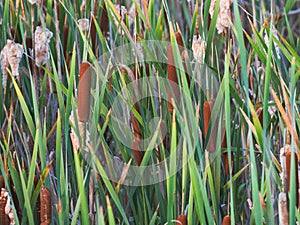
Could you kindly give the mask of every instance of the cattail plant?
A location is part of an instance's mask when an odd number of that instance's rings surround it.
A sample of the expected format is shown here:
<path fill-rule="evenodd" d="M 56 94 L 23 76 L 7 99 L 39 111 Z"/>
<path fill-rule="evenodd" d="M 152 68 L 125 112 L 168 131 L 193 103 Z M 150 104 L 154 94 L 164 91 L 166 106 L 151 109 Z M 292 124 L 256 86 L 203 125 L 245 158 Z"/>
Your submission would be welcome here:
<path fill-rule="evenodd" d="M 92 76 L 91 65 L 87 62 L 83 62 L 80 67 L 79 75 L 78 94 L 78 113 L 79 121 L 82 122 L 87 122 L 89 118 L 90 112 L 90 98 L 91 82 Z"/>
<path fill-rule="evenodd" d="M 211 116 L 211 110 L 210 105 L 208 101 L 205 101 L 203 105 L 203 119 L 204 131 L 204 135 L 205 139 L 207 136 L 207 132 L 208 134 L 209 127 Z"/>
<path fill-rule="evenodd" d="M 230 176 L 230 169 L 229 162 L 228 153 L 227 151 L 223 153 L 223 158 L 225 170 L 226 175 L 229 176 Z M 224 135 L 221 146 L 223 148 L 227 148 L 226 132 L 225 130 Z M 233 174 L 234 172 L 234 154 L 235 153 L 231 152 L 231 170 Z"/>
<path fill-rule="evenodd" d="M 76 127 L 76 123 L 74 115 L 74 111 L 72 111 L 69 118 L 70 123 L 74 125 L 72 126 L 71 130 L 70 137 L 74 151 L 80 149 L 84 144 L 83 148 L 83 150 L 88 151 L 86 146 L 85 144 L 90 142 L 90 134 L 88 130 L 87 130 L 85 126 L 85 122 L 82 122 L 78 121 L 78 134 L 76 131 L 73 127 L 73 126 Z M 75 111 L 76 115 L 77 120 L 78 118 L 78 110 Z"/>
<path fill-rule="evenodd" d="M 52 208 L 51 198 L 51 194 L 48 188 L 42 187 L 40 191 L 40 221 L 41 225 L 47 225 L 51 224 L 52 213 L 51 206 Z"/>
<path fill-rule="evenodd" d="M 115 7 L 117 12 L 119 13 L 121 20 L 125 21 L 126 17 L 127 16 L 128 16 L 129 28 L 134 22 L 135 17 L 134 14 L 134 10 L 132 10 L 128 11 L 125 6 L 117 4 L 115 4 L 114 7 Z M 117 19 L 113 13 L 112 12 L 112 17 L 114 22 L 117 28 L 120 25 Z M 120 28 L 118 31 L 119 34 L 123 36 L 124 35 L 124 31 Z"/>
<path fill-rule="evenodd" d="M 290 142 L 290 135 L 288 131 L 286 129 L 285 139 L 285 143 L 284 147 L 280 149 L 280 162 L 282 170 L 281 174 L 280 175 L 282 182 L 283 188 L 283 192 L 287 192 L 286 193 L 290 191 L 291 172 L 292 158 L 292 154 Z M 297 169 L 298 161 L 298 157 L 297 153 L 294 153 L 295 166 L 296 194 L 296 204 L 298 208 L 299 202 L 299 187 L 298 168 Z"/>
<path fill-rule="evenodd" d="M 231 219 L 229 215 L 227 215 L 223 218 L 222 225 L 231 225 Z"/>
<path fill-rule="evenodd" d="M 287 195 L 285 192 L 280 192 L 278 198 L 278 207 L 279 221 L 279 225 L 289 225 L 289 214 L 288 210 Z"/>
<path fill-rule="evenodd" d="M 214 100 L 212 99 L 208 101 L 204 101 L 203 106 L 203 129 L 204 137 L 206 140 L 207 144 L 206 149 L 210 152 L 214 152 L 216 148 L 216 141 L 218 133 L 218 129 L 215 121 L 212 121 L 212 111 L 214 104 Z M 208 137 L 209 126 L 210 128 L 210 133 Z"/>
<path fill-rule="evenodd" d="M 144 154 L 144 153 L 145 152 L 141 151 L 141 147 L 139 143 L 139 142 L 142 138 L 142 134 L 139 126 L 137 118 L 132 114 L 132 127 L 133 129 L 134 139 L 132 142 L 132 151 L 136 160 L 138 165 L 140 165 L 142 161 Z M 137 103 L 134 104 L 134 108 L 139 114 L 139 107 Z"/>
<path fill-rule="evenodd" d="M 34 47 L 35 45 L 35 61 L 37 66 L 39 67 L 46 64 L 49 60 L 50 57 L 49 52 L 49 42 L 53 35 L 53 33 L 46 28 L 42 28 L 41 26 L 37 26 L 35 32 L 34 37 L 35 35 Z"/>
<path fill-rule="evenodd" d="M 176 225 L 187 225 L 188 224 L 187 221 L 187 216 L 185 215 L 179 215 L 177 218 L 177 220 Z"/>
<path fill-rule="evenodd" d="M 85 123 L 89 120 L 90 112 L 90 98 L 91 84 L 92 74 L 91 65 L 87 62 L 83 62 L 80 67 L 79 75 L 78 94 L 78 109 L 74 112 L 76 113 L 76 117 L 78 120 L 78 127 L 79 131 L 78 135 L 72 126 L 70 137 L 73 146 L 73 150 L 78 149 L 82 146 L 83 143 L 84 150 L 88 151 L 85 144 L 89 142 L 89 138 L 90 134 L 89 133 L 87 129 L 86 131 L 86 125 Z M 69 121 L 75 126 L 76 124 L 73 110 L 72 112 L 69 119 Z"/>
<path fill-rule="evenodd" d="M 1 188 L 0 199 L 0 219 L 1 225 L 14 225 L 15 223 L 14 215 L 12 207 L 10 201 L 10 197 L 8 192 L 5 188 Z"/>
<path fill-rule="evenodd" d="M 2 49 L 0 58 L 1 60 L 1 67 L 3 76 L 2 85 L 5 89 L 7 81 L 7 71 L 8 65 L 10 65 L 12 73 L 12 74 L 14 77 L 18 77 L 19 75 L 19 65 L 24 51 L 22 45 L 18 44 L 11 40 L 7 40 L 7 43 L 3 49 Z"/>
<path fill-rule="evenodd" d="M 5 188 L 5 184 L 3 176 L 0 176 L 0 189 L 3 188 Z"/>
<path fill-rule="evenodd" d="M 174 54 L 173 52 L 172 45 L 171 43 L 168 47 L 167 52 L 168 50 L 168 80 L 172 82 L 170 85 L 172 88 L 172 90 L 167 89 L 168 99 L 168 108 L 170 113 L 173 113 L 173 106 L 171 102 L 171 98 L 173 98 L 176 100 L 180 99 L 179 98 L 179 92 L 176 86 L 175 88 L 173 83 L 178 84 L 178 79 L 175 64 Z M 178 32 L 176 32 L 175 34 L 177 45 L 182 48 L 179 48 L 180 55 L 182 53 L 184 44 L 183 41 L 181 34 Z"/>
<path fill-rule="evenodd" d="M 6 190 L 3 188 L 1 188 L 0 201 L 0 218 L 1 224 L 5 225 L 9 225 L 10 223 L 10 219 L 6 212 L 5 211 L 6 206 L 7 202 L 7 200 L 4 195 L 4 194 Z"/>
<path fill-rule="evenodd" d="M 7 69 L 9 65 L 6 54 L 6 48 L 5 46 L 1 52 L 0 56 L 1 64 L 2 76 L 3 74 L 2 79 L 2 84 L 3 88 L 5 88 L 7 83 L 7 78 L 8 74 Z"/>
<path fill-rule="evenodd" d="M 108 37 L 107 36 L 109 29 L 109 20 L 108 16 L 105 2 L 103 2 L 103 7 L 101 16 L 100 21 L 100 28 L 104 36 L 104 37 Z"/>
<path fill-rule="evenodd" d="M 97 55 L 96 50 L 96 38 L 97 34 L 96 27 L 95 23 L 97 23 L 97 17 L 98 5 L 98 1 L 95 1 L 94 4 L 93 13 L 92 11 L 91 20 L 91 25 L 90 32 L 92 47 L 92 49 L 95 55 Z"/>
<path fill-rule="evenodd" d="M 216 27 L 218 31 L 219 34 L 224 32 L 226 28 L 228 28 L 230 27 L 231 17 L 231 11 L 230 9 L 232 2 L 231 0 L 220 0 L 220 2 L 218 14 Z M 214 13 L 216 4 L 216 0 L 212 0 L 209 11 L 212 19 Z"/>
<path fill-rule="evenodd" d="M 206 45 L 206 41 L 202 39 L 199 35 L 194 35 L 192 46 L 192 49 L 194 57 L 199 63 L 204 63 L 205 55 Z"/>

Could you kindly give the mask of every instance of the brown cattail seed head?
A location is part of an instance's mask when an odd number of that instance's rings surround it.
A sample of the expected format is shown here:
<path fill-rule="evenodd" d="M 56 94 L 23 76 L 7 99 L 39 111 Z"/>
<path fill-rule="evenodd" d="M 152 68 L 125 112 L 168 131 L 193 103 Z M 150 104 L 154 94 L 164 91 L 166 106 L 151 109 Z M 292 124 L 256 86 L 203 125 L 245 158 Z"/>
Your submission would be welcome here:
<path fill-rule="evenodd" d="M 80 67 L 79 76 L 78 95 L 78 113 L 79 121 L 83 122 L 87 122 L 89 118 L 90 110 L 90 98 L 91 82 L 92 76 L 91 65 L 87 62 L 83 62 Z"/>
<path fill-rule="evenodd" d="M 51 199 L 51 194 L 48 188 L 42 188 L 40 191 L 40 217 L 41 225 L 47 225 L 51 224 L 52 213 L 51 206 L 52 208 Z"/>
<path fill-rule="evenodd" d="M 204 137 L 206 138 L 208 132 L 211 115 L 211 112 L 210 105 L 208 101 L 205 101 L 203 105 L 203 115 L 204 131 Z"/>
<path fill-rule="evenodd" d="M 100 21 L 100 28 L 104 36 L 107 37 L 107 34 L 109 30 L 109 20 L 106 8 L 106 6 L 105 1 L 103 5 L 102 13 Z"/>
<path fill-rule="evenodd" d="M 168 98 L 168 108 L 171 114 L 173 111 L 173 106 L 171 102 L 171 98 L 174 98 L 175 102 L 177 102 L 180 96 L 178 88 L 176 85 L 177 83 L 178 85 L 178 81 L 175 64 L 174 55 L 172 47 L 172 45 L 171 43 L 168 47 L 167 52 L 168 50 L 168 79 L 170 82 L 171 80 L 170 85 L 172 88 L 172 90 L 167 90 Z M 184 46 L 183 40 L 180 33 L 176 31 L 175 36 L 176 40 L 178 47 L 179 45 L 179 50 L 180 54 L 182 53 L 183 49 L 182 47 Z"/>
<path fill-rule="evenodd" d="M 231 223 L 231 219 L 229 215 L 227 215 L 223 218 L 222 225 L 230 225 Z"/>
<path fill-rule="evenodd" d="M 177 221 L 176 224 L 177 225 L 187 225 L 187 216 L 185 215 L 179 215 L 177 218 L 178 223 Z"/>
<path fill-rule="evenodd" d="M 35 57 L 36 65 L 38 66 L 45 65 L 48 61 L 50 57 L 49 52 L 49 42 L 53 35 L 53 33 L 46 28 L 42 28 L 41 26 L 37 26 L 35 32 Z"/>

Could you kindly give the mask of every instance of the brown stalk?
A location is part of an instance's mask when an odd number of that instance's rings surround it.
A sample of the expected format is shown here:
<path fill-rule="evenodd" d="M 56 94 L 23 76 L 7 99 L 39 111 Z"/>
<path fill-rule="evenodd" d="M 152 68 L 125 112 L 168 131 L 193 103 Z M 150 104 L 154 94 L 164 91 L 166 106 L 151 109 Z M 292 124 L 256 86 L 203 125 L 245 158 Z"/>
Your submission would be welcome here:
<path fill-rule="evenodd" d="M 91 65 L 87 62 L 83 62 L 80 67 L 79 77 L 78 92 L 78 113 L 79 121 L 82 122 L 87 122 L 89 118 L 90 110 L 90 96 L 91 82 L 92 76 L 91 69 Z"/>
<path fill-rule="evenodd" d="M 179 215 L 177 218 L 178 223 L 177 221 L 176 224 L 177 225 L 187 225 L 187 216 L 185 215 Z"/>
<path fill-rule="evenodd" d="M 58 76 L 61 82 L 62 78 L 61 63 L 60 40 L 59 29 L 59 17 L 58 19 L 59 6 L 57 4 L 57 0 L 54 0 L 54 12 L 55 24 L 56 38 L 56 42 L 55 46 L 57 55 L 57 68 Z"/>

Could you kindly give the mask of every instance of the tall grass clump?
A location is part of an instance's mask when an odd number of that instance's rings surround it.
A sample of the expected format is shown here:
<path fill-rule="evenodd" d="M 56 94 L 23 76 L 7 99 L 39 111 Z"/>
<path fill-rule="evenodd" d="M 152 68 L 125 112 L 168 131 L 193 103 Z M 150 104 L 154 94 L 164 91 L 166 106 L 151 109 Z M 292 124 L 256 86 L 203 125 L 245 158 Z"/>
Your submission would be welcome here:
<path fill-rule="evenodd" d="M 209 0 L 174 1 L 162 0 L 137 1 L 94 0 L 88 1 L 74 0 L 25 0 L 15 1 L 5 0 L 0 3 L 0 61 L 1 65 L 0 126 L 0 224 L 146 224 L 180 224 L 184 225 L 205 224 L 295 224 L 300 222 L 299 203 L 299 172 L 300 88 L 299 1 L 272 1 Z"/>

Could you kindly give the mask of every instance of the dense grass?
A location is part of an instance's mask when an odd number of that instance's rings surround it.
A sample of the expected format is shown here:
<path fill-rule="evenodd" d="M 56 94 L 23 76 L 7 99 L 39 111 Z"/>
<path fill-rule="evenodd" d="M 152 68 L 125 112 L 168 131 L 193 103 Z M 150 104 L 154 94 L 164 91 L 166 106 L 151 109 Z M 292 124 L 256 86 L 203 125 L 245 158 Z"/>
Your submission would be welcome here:
<path fill-rule="evenodd" d="M 0 172 L 4 178 L 5 187 L 11 195 L 16 224 L 37 224 L 39 220 L 39 191 L 45 187 L 51 191 L 51 224 L 176 224 L 179 215 L 186 215 L 188 224 L 221 224 L 224 217 L 230 214 L 231 224 L 279 224 L 278 196 L 281 191 L 288 194 L 287 208 L 290 225 L 300 221 L 297 196 L 298 159 L 296 154 L 290 154 L 291 158 L 285 166 L 291 168 L 286 175 L 292 179 L 282 181 L 280 175 L 284 169 L 280 159 L 280 149 L 289 145 L 292 153 L 298 153 L 300 145 L 299 139 L 300 119 L 299 109 L 300 27 L 296 1 L 233 1 L 231 8 L 231 25 L 220 34 L 216 31 L 218 11 L 210 16 L 209 9 L 212 1 L 120 1 L 129 9 L 134 3 L 136 10 L 127 14 L 124 20 L 120 19 L 119 1 L 103 0 L 84 1 L 54 0 L 44 0 L 42 6 L 32 5 L 26 0 L 16 1 L 4 0 L 0 6 L 0 50 L 4 47 L 8 38 L 24 46 L 24 53 L 20 65 L 18 78 L 13 78 L 9 69 L 7 87 L 1 87 L 0 104 L 1 141 L 0 146 Z M 82 62 L 90 62 L 92 76 L 90 112 L 89 120 L 84 123 L 79 122 L 76 112 L 78 106 L 79 73 Z M 26 45 L 30 45 L 33 32 L 38 25 L 48 28 L 53 34 L 49 44 L 50 60 L 42 67 L 35 66 Z M 206 42 L 204 62 L 197 62 L 193 57 L 192 42 L 196 33 Z M 181 98 L 176 104 L 168 97 L 172 86 L 165 81 L 171 77 L 177 82 Z M 132 148 L 134 138 L 144 140 L 142 148 L 146 150 L 140 162 Z M 89 19 L 90 27 L 89 31 L 82 31 L 76 21 L 82 18 Z M 203 105 L 212 102 L 210 127 L 206 130 L 208 123 Z M 144 60 L 131 53 L 133 46 L 144 48 Z M 71 130 L 81 139 L 78 149 L 70 137 Z M 184 46 L 178 46 L 178 32 L 182 35 Z M 224 7 L 217 0 L 216 9 Z M 144 96 L 134 104 L 137 96 Z M 286 133 L 292 135 L 289 143 Z M 80 126 L 84 126 L 84 132 L 80 132 Z M 70 121 L 71 113 L 75 119 Z M 174 57 L 171 65 L 170 56 Z"/>

